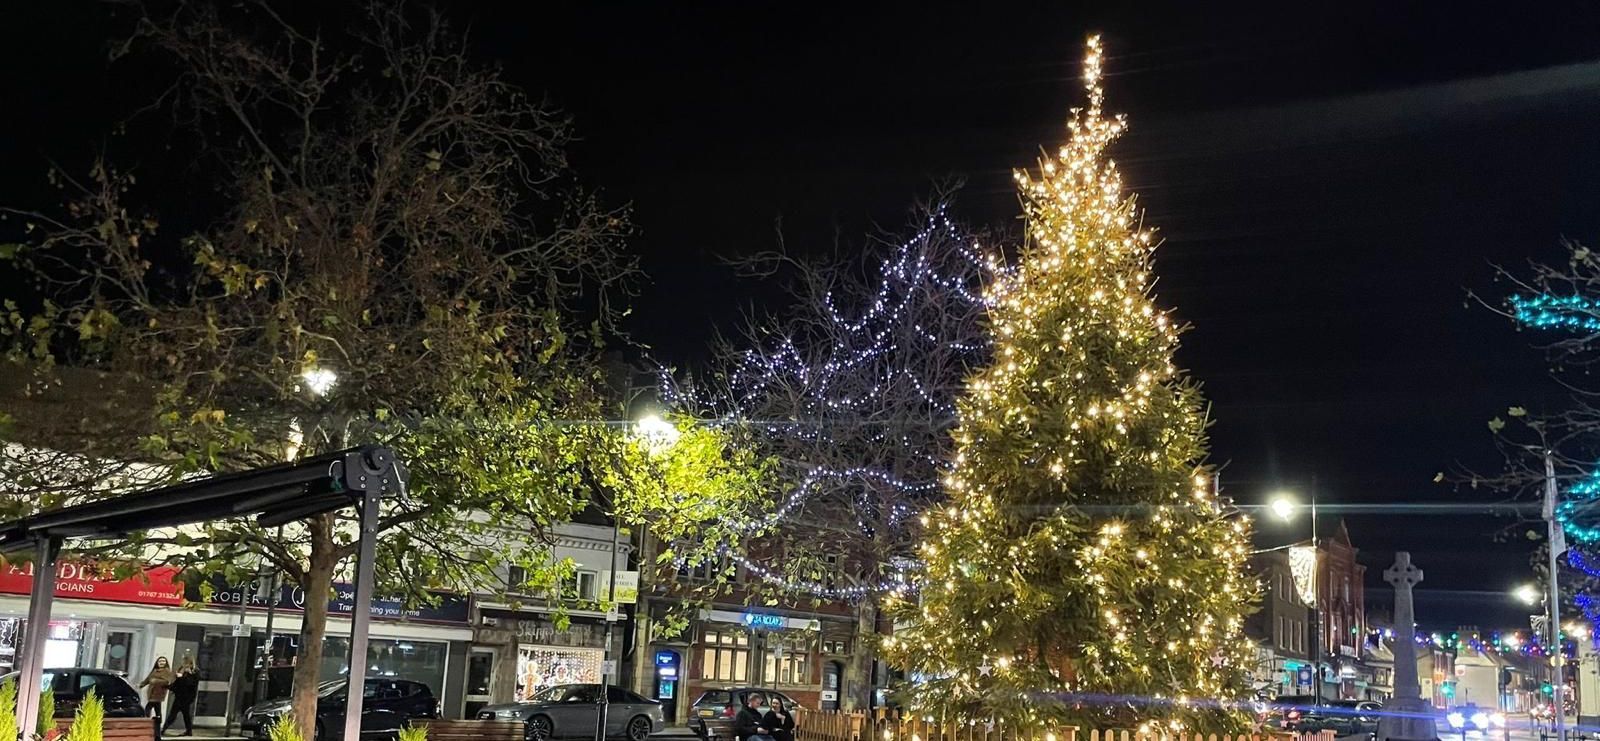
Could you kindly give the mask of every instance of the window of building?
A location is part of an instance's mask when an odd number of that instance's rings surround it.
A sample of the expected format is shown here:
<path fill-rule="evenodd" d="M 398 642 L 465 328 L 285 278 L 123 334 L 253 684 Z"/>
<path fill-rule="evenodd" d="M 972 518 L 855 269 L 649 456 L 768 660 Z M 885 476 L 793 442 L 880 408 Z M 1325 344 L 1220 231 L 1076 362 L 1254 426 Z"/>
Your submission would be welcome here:
<path fill-rule="evenodd" d="M 1287 648 L 1290 646 L 1285 642 L 1289 639 L 1287 635 L 1288 629 L 1288 622 L 1286 617 L 1278 616 L 1275 635 L 1275 645 L 1279 648 Z"/>
<path fill-rule="evenodd" d="M 528 578 L 527 572 L 525 567 L 513 565 L 508 567 L 507 582 L 507 590 L 513 593 L 518 593 L 525 588 Z"/>
<path fill-rule="evenodd" d="M 784 638 L 773 636 L 769 641 L 769 649 L 765 652 L 764 677 L 768 683 L 790 684 L 811 684 L 811 669 L 810 640 L 804 637 Z"/>
<path fill-rule="evenodd" d="M 712 581 L 729 568 L 730 561 L 725 557 L 714 559 L 706 559 L 696 563 L 685 563 L 679 566 L 678 573 L 679 578 L 696 581 Z"/>
<path fill-rule="evenodd" d="M 844 639 L 831 639 L 822 641 L 822 651 L 824 654 L 837 655 L 849 655 L 849 641 Z"/>
<path fill-rule="evenodd" d="M 701 655 L 701 678 L 708 680 L 733 681 L 740 682 L 748 680 L 749 658 L 749 637 L 741 631 L 730 629 L 726 630 L 705 630 L 702 636 Z"/>
<path fill-rule="evenodd" d="M 574 576 L 574 592 L 579 600 L 594 601 L 597 597 L 597 572 L 591 571 L 578 571 Z"/>

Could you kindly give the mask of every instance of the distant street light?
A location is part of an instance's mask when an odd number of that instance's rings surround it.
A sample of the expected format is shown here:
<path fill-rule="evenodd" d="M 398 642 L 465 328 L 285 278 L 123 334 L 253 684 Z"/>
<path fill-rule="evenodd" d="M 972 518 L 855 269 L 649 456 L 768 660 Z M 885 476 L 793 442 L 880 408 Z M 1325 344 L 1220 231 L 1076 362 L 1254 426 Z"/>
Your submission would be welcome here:
<path fill-rule="evenodd" d="M 1303 596 L 1307 606 L 1310 626 L 1310 657 L 1313 668 L 1313 678 L 1314 706 L 1322 703 L 1322 645 L 1326 638 L 1323 634 L 1318 596 L 1318 572 L 1320 568 L 1317 516 L 1316 483 L 1313 476 L 1308 512 L 1310 517 L 1310 547 L 1292 549 L 1290 555 L 1292 570 L 1297 560 L 1302 562 L 1301 568 L 1307 572 Z M 1284 492 L 1273 495 L 1267 507 L 1275 517 L 1284 522 L 1291 522 L 1301 506 L 1290 493 Z M 1301 586 L 1296 575 L 1297 588 Z"/>
<path fill-rule="evenodd" d="M 1269 504 L 1269 508 L 1273 515 L 1279 519 L 1286 522 L 1291 521 L 1297 509 L 1297 504 L 1287 496 L 1281 494 L 1274 497 Z"/>
<path fill-rule="evenodd" d="M 1524 584 L 1519 586 L 1514 590 L 1513 595 L 1518 599 L 1528 605 L 1535 605 L 1539 604 L 1542 598 L 1541 591 L 1536 587 L 1530 584 Z"/>

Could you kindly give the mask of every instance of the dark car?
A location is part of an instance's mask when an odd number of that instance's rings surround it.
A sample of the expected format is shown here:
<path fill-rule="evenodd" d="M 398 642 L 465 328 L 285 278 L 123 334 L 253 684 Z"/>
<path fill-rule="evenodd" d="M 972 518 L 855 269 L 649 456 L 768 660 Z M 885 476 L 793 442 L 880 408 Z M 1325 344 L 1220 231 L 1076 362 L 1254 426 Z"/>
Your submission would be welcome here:
<path fill-rule="evenodd" d="M 1286 730 L 1296 730 L 1300 728 L 1305 717 L 1316 709 L 1317 701 L 1313 695 L 1283 695 L 1268 701 L 1267 720 L 1268 725 Z"/>
<path fill-rule="evenodd" d="M 103 702 L 106 717 L 143 717 L 147 715 L 138 692 L 121 674 L 109 670 L 82 668 L 54 668 L 43 671 L 41 687 L 52 691 L 55 704 L 55 718 L 73 717 L 85 694 L 92 689 Z M 0 677 L 0 682 L 17 680 L 19 672 L 12 672 Z"/>
<path fill-rule="evenodd" d="M 707 690 L 689 708 L 687 724 L 690 730 L 703 741 L 714 738 L 724 741 L 734 740 L 733 722 L 740 708 L 745 704 L 746 698 L 752 695 L 758 696 L 756 706 L 763 714 L 771 707 L 768 698 L 781 698 L 787 708 L 799 707 L 798 703 L 782 693 L 768 689 L 753 687 L 737 687 L 725 689 Z"/>
<path fill-rule="evenodd" d="M 364 685 L 360 731 L 362 739 L 392 739 L 411 719 L 440 717 L 438 702 L 430 688 L 421 682 L 384 678 L 367 678 Z M 335 680 L 319 685 L 314 741 L 327 741 L 343 738 L 346 703 L 346 680 Z M 291 709 L 290 700 L 283 699 L 256 704 L 245 711 L 241 723 L 241 732 L 255 738 L 266 738 L 268 728 Z"/>
<path fill-rule="evenodd" d="M 476 714 L 479 720 L 519 720 L 525 723 L 527 741 L 547 741 L 558 738 L 593 738 L 600 717 L 599 684 L 568 684 L 544 688 L 528 701 L 494 705 L 483 708 Z M 608 686 L 608 700 L 606 737 L 641 741 L 666 725 L 660 702 L 644 698 L 620 687 Z"/>
<path fill-rule="evenodd" d="M 1382 704 L 1374 701 L 1336 700 L 1312 709 L 1303 716 L 1298 730 L 1305 732 L 1314 732 L 1331 729 L 1337 737 L 1354 736 L 1372 736 L 1376 735 Z"/>

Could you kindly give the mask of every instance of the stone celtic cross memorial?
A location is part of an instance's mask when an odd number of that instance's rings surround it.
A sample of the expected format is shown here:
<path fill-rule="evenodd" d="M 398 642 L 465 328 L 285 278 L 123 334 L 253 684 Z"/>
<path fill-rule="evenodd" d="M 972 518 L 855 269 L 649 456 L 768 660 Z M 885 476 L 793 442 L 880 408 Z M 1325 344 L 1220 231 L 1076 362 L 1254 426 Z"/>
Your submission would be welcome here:
<path fill-rule="evenodd" d="M 1409 552 L 1397 552 L 1395 564 L 1384 572 L 1385 581 L 1394 586 L 1394 696 L 1384 707 L 1377 734 L 1378 741 L 1435 741 L 1438 736 L 1433 707 L 1421 698 L 1421 688 L 1417 673 L 1413 587 L 1423 580 L 1423 572 L 1412 564 Z"/>

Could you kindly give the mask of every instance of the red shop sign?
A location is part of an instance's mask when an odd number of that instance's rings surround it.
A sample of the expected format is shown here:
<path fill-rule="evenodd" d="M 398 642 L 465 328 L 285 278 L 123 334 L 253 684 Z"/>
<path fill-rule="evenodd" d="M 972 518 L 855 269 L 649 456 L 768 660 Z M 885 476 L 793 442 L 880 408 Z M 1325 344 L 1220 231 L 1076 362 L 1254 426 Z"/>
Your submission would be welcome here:
<path fill-rule="evenodd" d="M 93 565 L 75 562 L 57 563 L 55 597 L 61 598 L 171 606 L 180 606 L 183 602 L 183 587 L 176 579 L 180 570 L 170 566 L 159 566 L 147 568 L 143 575 L 135 575 L 125 579 L 116 579 Z M 30 594 L 33 582 L 33 563 L 19 565 L 0 563 L 0 594 Z"/>

